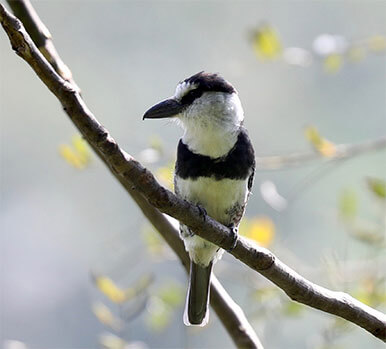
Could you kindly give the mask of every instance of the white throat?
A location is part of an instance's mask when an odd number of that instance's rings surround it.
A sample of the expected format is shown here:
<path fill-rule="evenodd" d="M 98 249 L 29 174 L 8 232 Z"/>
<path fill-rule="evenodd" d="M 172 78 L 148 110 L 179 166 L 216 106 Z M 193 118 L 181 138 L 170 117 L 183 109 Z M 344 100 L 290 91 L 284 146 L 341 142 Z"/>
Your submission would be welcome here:
<path fill-rule="evenodd" d="M 244 116 L 243 110 L 239 99 L 237 93 L 210 92 L 206 92 L 191 105 L 180 117 L 185 131 L 182 139 L 183 143 L 187 145 L 189 149 L 195 153 L 216 158 L 226 155 L 232 148 L 236 142 Z"/>

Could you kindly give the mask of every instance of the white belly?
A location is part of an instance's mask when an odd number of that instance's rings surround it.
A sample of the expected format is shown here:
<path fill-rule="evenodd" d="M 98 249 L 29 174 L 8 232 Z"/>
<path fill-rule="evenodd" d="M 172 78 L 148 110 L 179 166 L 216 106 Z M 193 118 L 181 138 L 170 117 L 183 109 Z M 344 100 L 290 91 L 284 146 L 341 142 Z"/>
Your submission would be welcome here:
<path fill-rule="evenodd" d="M 184 179 L 177 177 L 175 185 L 179 196 L 195 204 L 198 204 L 207 210 L 207 214 L 221 223 L 226 225 L 230 224 L 228 212 L 236 203 L 243 204 L 246 202 L 248 193 L 247 180 L 243 180 L 223 179 L 218 181 L 207 177 L 200 177 L 196 180 Z"/>
<path fill-rule="evenodd" d="M 202 206 L 207 211 L 208 215 L 225 225 L 229 225 L 232 220 L 232 215 L 230 212 L 236 204 L 244 205 L 248 197 L 247 180 L 237 180 L 225 179 L 218 181 L 211 178 L 203 177 L 199 177 L 197 180 L 183 179 L 176 177 L 175 182 L 176 190 L 179 196 L 193 203 Z M 212 260 L 214 264 L 223 255 L 223 250 L 196 235 L 189 235 L 189 230 L 180 236 L 184 239 L 185 248 L 194 262 L 203 266 L 207 266 Z M 181 226 L 182 231 L 189 229 L 185 226 Z"/>

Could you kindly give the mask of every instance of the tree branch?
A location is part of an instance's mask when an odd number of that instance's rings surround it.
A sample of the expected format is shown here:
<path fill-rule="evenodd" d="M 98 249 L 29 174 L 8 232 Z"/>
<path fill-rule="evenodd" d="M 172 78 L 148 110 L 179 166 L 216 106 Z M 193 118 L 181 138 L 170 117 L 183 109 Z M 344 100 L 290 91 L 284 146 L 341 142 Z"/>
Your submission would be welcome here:
<path fill-rule="evenodd" d="M 60 57 L 53 43 L 51 34 L 48 29 L 41 20 L 29 0 L 7 0 L 8 3 L 16 17 L 18 17 L 22 22 L 25 28 L 31 37 L 33 41 L 43 55 L 61 77 L 72 84 L 75 89 L 79 92 L 81 91 L 73 79 L 71 71 L 64 63 Z"/>
<path fill-rule="evenodd" d="M 215 276 L 214 274 L 212 277 L 210 303 L 222 323 L 238 348 L 253 349 L 264 349 L 257 335 L 248 321 L 243 311 L 232 299 Z M 115 178 L 120 182 L 136 203 L 146 217 L 165 239 L 166 243 L 170 246 L 180 259 L 187 272 L 189 272 L 189 257 L 179 236 L 179 232 L 173 225 L 166 216 L 151 205 L 138 191 L 134 190 L 132 185 L 115 173 L 111 171 Z M 14 12 L 16 8 L 17 13 L 28 23 L 27 30 L 31 35 L 32 40 L 36 43 L 43 47 L 46 42 L 48 37 L 51 40 L 47 29 L 37 15 L 29 0 L 8 0 Z M 48 60 L 57 73 L 63 78 L 75 86 L 76 91 L 80 91 L 72 78 L 71 72 L 60 59 L 51 41 L 49 46 L 53 49 L 55 54 Z M 101 156 L 97 148 L 91 145 L 104 163 L 111 169 L 103 156 Z M 67 74 L 63 76 L 61 67 L 65 66 L 68 71 Z M 0 12 L 3 14 L 4 9 L 0 7 Z M 8 17 L 16 24 L 12 18 Z"/>
<path fill-rule="evenodd" d="M 226 291 L 218 280 L 215 275 L 212 275 L 211 284 L 210 303 L 229 334 L 238 348 L 250 348 L 263 349 L 263 346 L 252 327 L 249 323 L 243 311 L 233 300 Z M 138 191 L 134 190 L 132 186 L 112 172 L 112 173 L 125 188 L 142 211 L 147 218 L 163 237 L 167 243 L 177 255 L 181 261 L 186 271 L 189 272 L 189 257 L 185 250 L 184 245 L 179 236 L 179 231 L 172 223 L 169 218 L 151 205 Z"/>
<path fill-rule="evenodd" d="M 115 175 L 119 176 L 126 185 L 131 186 L 148 200 L 150 204 L 157 208 L 162 212 L 172 216 L 188 226 L 200 236 L 225 249 L 229 249 L 232 244 L 232 238 L 229 229 L 209 217 L 203 217 L 197 207 L 177 197 L 173 193 L 159 185 L 152 173 L 145 168 L 131 156 L 121 149 L 108 132 L 96 119 L 87 107 L 77 91 L 57 74 L 41 55 L 19 21 L 7 12 L 4 7 L 0 6 L 0 20 L 9 37 L 13 48 L 19 56 L 26 60 L 38 76 L 57 97 L 70 118 L 90 144 L 98 151 Z M 335 292 L 314 284 L 302 277 L 283 263 L 269 251 L 253 244 L 247 239 L 240 237 L 232 253 L 237 258 L 266 277 L 286 292 L 291 299 L 321 310 L 341 317 L 363 328 L 381 340 L 386 341 L 386 316 L 382 313 L 367 306 L 348 295 L 341 292 Z"/>
<path fill-rule="evenodd" d="M 336 161 L 346 159 L 366 153 L 371 151 L 375 151 L 386 148 L 386 137 L 383 137 L 357 144 L 340 144 L 335 146 L 336 151 L 334 155 L 329 157 L 324 156 L 316 151 L 298 153 L 294 153 L 286 155 L 282 155 L 258 157 L 256 159 L 256 168 L 259 170 L 276 170 L 290 167 L 294 167 L 306 164 L 316 160 L 331 161 Z"/>

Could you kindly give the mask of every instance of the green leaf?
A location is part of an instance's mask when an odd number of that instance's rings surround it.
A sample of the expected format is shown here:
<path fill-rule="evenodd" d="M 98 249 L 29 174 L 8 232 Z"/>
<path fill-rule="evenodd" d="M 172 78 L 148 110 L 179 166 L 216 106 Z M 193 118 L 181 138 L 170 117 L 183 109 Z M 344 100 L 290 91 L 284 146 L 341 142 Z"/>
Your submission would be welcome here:
<path fill-rule="evenodd" d="M 300 304 L 296 302 L 290 301 L 284 305 L 282 312 L 286 315 L 289 316 L 298 316 L 303 311 L 304 307 Z"/>
<path fill-rule="evenodd" d="M 386 198 L 386 181 L 382 179 L 376 178 L 367 178 L 367 182 L 368 186 L 372 193 L 376 195 L 377 197 L 382 199 L 385 200 Z"/>
<path fill-rule="evenodd" d="M 262 288 L 256 289 L 252 294 L 253 298 L 260 302 L 265 302 L 269 301 L 278 297 L 278 289 L 276 288 L 268 287 L 264 287 Z"/>
<path fill-rule="evenodd" d="M 341 215 L 344 219 L 353 219 L 357 214 L 358 205 L 357 202 L 357 196 L 355 192 L 351 190 L 345 189 L 340 196 L 339 203 L 339 211 Z"/>
<path fill-rule="evenodd" d="M 160 289 L 158 296 L 167 304 L 172 307 L 176 307 L 183 303 L 184 297 L 184 292 L 181 286 L 173 282 L 168 285 Z"/>
<path fill-rule="evenodd" d="M 152 314 L 150 318 L 148 320 L 148 324 L 150 328 L 154 331 L 159 332 L 163 331 L 168 325 L 170 323 L 171 317 L 171 312 L 165 310 L 165 311 L 157 313 Z"/>
<path fill-rule="evenodd" d="M 148 309 L 149 313 L 146 321 L 151 330 L 158 332 L 162 331 L 170 324 L 172 317 L 172 310 L 163 300 L 156 296 L 150 298 Z"/>

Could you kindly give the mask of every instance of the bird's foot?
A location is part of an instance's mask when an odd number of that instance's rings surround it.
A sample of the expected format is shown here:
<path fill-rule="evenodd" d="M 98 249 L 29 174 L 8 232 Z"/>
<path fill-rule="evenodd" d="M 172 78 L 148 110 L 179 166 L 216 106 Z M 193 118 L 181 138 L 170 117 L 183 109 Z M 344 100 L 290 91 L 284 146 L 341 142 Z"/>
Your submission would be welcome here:
<path fill-rule="evenodd" d="M 232 225 L 228 226 L 231 231 L 232 244 L 230 248 L 226 251 L 231 252 L 232 252 L 236 246 L 237 245 L 238 237 L 238 229 L 234 224 L 230 224 Z"/>
<path fill-rule="evenodd" d="M 198 208 L 200 216 L 202 216 L 205 222 L 206 219 L 207 214 L 208 216 L 206 209 L 202 206 L 200 204 L 196 204 L 197 209 Z"/>

